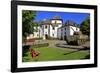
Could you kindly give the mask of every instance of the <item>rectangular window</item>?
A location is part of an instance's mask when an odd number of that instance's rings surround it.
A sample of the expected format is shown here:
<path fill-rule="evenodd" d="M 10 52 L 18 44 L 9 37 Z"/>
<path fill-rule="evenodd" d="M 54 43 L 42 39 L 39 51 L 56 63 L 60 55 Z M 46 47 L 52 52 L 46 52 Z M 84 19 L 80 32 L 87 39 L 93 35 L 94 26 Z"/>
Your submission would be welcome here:
<path fill-rule="evenodd" d="M 65 34 L 66 36 L 66 31 Z"/>
<path fill-rule="evenodd" d="M 63 31 L 63 29 L 60 30 Z"/>
<path fill-rule="evenodd" d="M 47 30 L 47 25 L 45 27 Z"/>
<path fill-rule="evenodd" d="M 53 30 L 55 30 L 55 27 L 53 27 Z"/>
<path fill-rule="evenodd" d="M 65 30 L 66 32 L 66 27 Z"/>
<path fill-rule="evenodd" d="M 52 34 L 53 36 L 55 35 L 53 34 Z"/>

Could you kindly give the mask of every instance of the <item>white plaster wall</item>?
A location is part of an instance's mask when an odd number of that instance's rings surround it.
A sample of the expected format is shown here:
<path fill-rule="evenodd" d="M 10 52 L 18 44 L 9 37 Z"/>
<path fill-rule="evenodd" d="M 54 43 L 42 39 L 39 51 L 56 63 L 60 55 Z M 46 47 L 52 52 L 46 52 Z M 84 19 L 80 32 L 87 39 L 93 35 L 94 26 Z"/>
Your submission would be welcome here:
<path fill-rule="evenodd" d="M 73 26 L 70 26 L 70 35 L 73 35 L 75 30 L 76 31 L 78 32 L 79 30 L 80 29 Z M 73 32 L 73 30 L 74 30 L 74 31 Z"/>
<path fill-rule="evenodd" d="M 51 30 L 52 30 L 52 37 L 54 38 L 56 33 L 55 32 L 56 28 L 54 26 L 55 30 L 53 30 L 53 26 Z M 54 37 L 53 35 L 54 33 Z"/>
<path fill-rule="evenodd" d="M 50 37 L 53 37 L 52 32 L 52 25 L 50 25 Z"/>
<path fill-rule="evenodd" d="M 58 23 L 62 24 L 62 21 L 61 20 L 57 20 L 57 24 Z"/>
<path fill-rule="evenodd" d="M 53 27 L 55 28 L 54 31 L 52 26 L 50 26 L 50 37 L 57 38 L 57 31 L 58 27 Z M 54 33 L 54 37 L 53 35 Z"/>
<path fill-rule="evenodd" d="M 57 38 L 60 39 L 61 39 L 61 29 L 60 27 L 57 31 Z"/>
<path fill-rule="evenodd" d="M 37 32 L 33 32 L 34 35 L 32 36 L 35 38 L 39 38 L 39 28 L 41 27 L 37 27 Z M 36 27 L 33 28 L 36 29 Z M 38 35 L 38 36 L 37 37 L 37 35 Z"/>
<path fill-rule="evenodd" d="M 55 27 L 54 31 L 52 25 L 47 25 L 46 24 L 47 28 L 46 30 L 45 25 L 43 25 L 43 28 L 39 27 L 38 28 L 38 32 L 34 32 L 34 38 L 40 38 L 44 36 L 42 35 L 48 34 L 46 35 L 50 35 L 50 37 L 57 38 L 61 38 L 62 35 L 63 38 L 63 40 L 66 32 L 66 36 L 70 36 L 74 34 L 74 32 L 75 31 L 79 32 L 77 31 L 81 30 L 79 28 L 75 29 L 77 28 L 73 26 L 69 26 L 61 28 L 59 30 L 57 29 L 63 25 L 58 25 L 58 27 Z M 65 29 L 66 27 L 66 31 Z M 62 28 L 62 32 L 61 30 Z M 50 30 L 50 34 L 49 32 Z M 54 37 L 53 35 L 54 33 Z M 44 32 L 43 33 L 43 31 L 44 31 Z M 73 30 L 74 30 L 74 31 L 73 31 Z"/>
<path fill-rule="evenodd" d="M 66 36 L 69 36 L 70 34 L 70 28 L 68 26 L 63 29 L 65 30 L 63 31 L 66 32 Z M 66 31 L 65 29 L 66 28 Z"/>
<path fill-rule="evenodd" d="M 38 38 L 40 37 L 36 35 L 39 35 L 39 32 L 34 32 L 34 36 L 32 37 L 37 38 Z"/>
<path fill-rule="evenodd" d="M 50 22 L 54 24 L 55 22 L 55 20 L 53 20 Z"/>
<path fill-rule="evenodd" d="M 60 24 L 58 25 L 57 32 L 57 38 L 61 39 L 61 32 L 62 34 L 61 29 L 60 27 L 63 25 L 61 20 L 60 22 L 58 21 Z"/>
<path fill-rule="evenodd" d="M 58 27 L 55 27 L 54 34 L 54 38 L 57 38 L 57 31 Z"/>
<path fill-rule="evenodd" d="M 48 36 L 49 32 L 48 34 L 49 29 L 49 25 L 43 25 L 44 29 L 43 28 L 44 32 L 43 34 L 45 35 L 46 33 Z M 47 26 L 47 28 L 44 27 Z"/>
<path fill-rule="evenodd" d="M 40 34 L 40 38 L 43 38 L 43 31 L 42 27 L 39 28 Z"/>
<path fill-rule="evenodd" d="M 59 35 L 61 39 L 61 36 L 63 37 L 63 40 L 64 40 L 64 36 L 70 36 L 70 35 L 73 35 L 74 32 L 72 31 L 72 29 L 70 28 L 70 26 L 64 27 L 59 29 L 59 32 L 58 33 L 61 31 L 61 34 Z M 76 31 L 75 27 L 72 27 Z M 78 31 L 79 31 L 79 28 L 78 28 Z M 61 31 L 61 29 L 63 30 Z M 66 28 L 66 31 L 65 28 Z M 60 36 L 60 35 L 62 35 Z M 65 34 L 66 33 L 66 34 Z"/>
<path fill-rule="evenodd" d="M 61 31 L 62 35 L 61 35 L 64 41 L 65 31 L 66 33 L 65 28 L 67 27 L 62 27 L 64 28 L 60 28 L 63 30 Z"/>
<path fill-rule="evenodd" d="M 60 23 L 61 25 L 62 21 L 61 20 L 53 20 L 50 22 L 54 24 L 55 22 L 56 21 L 56 23 Z"/>
<path fill-rule="evenodd" d="M 59 29 L 63 24 L 61 22 L 58 26 Z"/>
<path fill-rule="evenodd" d="M 64 28 L 62 28 L 62 32 L 61 30 L 63 41 L 64 39 Z"/>
<path fill-rule="evenodd" d="M 42 38 L 43 37 L 43 33 L 42 29 L 43 31 L 42 27 L 39 26 L 38 29 L 39 34 L 39 38 Z"/>

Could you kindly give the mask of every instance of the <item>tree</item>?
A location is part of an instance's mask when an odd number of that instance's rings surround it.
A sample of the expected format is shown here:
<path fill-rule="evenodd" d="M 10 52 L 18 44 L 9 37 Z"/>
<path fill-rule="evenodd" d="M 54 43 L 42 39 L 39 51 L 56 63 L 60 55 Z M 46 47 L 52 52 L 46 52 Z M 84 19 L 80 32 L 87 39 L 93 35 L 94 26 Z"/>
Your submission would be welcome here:
<path fill-rule="evenodd" d="M 90 34 L 90 17 L 88 17 L 81 23 L 80 28 L 81 32 L 82 30 L 82 33 L 89 36 Z"/>
<path fill-rule="evenodd" d="M 33 29 L 32 24 L 34 24 L 33 21 L 35 19 L 36 13 L 35 11 L 27 10 L 23 10 L 22 13 L 22 31 L 23 37 L 25 37 L 30 34 L 33 33 Z"/>
<path fill-rule="evenodd" d="M 36 22 L 33 21 L 31 25 L 31 28 L 33 28 L 31 31 L 34 32 L 38 32 L 38 28 L 39 24 L 40 23 Z M 34 27 L 36 28 L 34 30 L 33 26 Z"/>
<path fill-rule="evenodd" d="M 80 24 L 77 24 L 76 27 L 80 28 Z"/>

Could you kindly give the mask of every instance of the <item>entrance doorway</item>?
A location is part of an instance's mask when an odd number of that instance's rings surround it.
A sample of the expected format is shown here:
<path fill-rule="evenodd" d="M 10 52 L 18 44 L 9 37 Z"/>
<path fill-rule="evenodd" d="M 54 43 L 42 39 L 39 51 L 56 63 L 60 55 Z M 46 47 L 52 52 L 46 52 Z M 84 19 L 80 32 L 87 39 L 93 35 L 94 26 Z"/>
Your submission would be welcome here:
<path fill-rule="evenodd" d="M 45 33 L 45 38 L 48 39 L 48 35 L 46 34 Z"/>
<path fill-rule="evenodd" d="M 67 36 L 65 34 L 64 39 L 65 41 L 67 37 Z"/>

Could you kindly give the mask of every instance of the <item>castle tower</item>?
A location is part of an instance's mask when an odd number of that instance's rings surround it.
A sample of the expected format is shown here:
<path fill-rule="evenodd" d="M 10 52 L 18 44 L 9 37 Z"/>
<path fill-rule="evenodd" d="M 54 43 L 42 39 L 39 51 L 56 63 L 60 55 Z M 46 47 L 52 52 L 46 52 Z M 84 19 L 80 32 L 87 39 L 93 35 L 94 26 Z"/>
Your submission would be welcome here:
<path fill-rule="evenodd" d="M 44 19 L 41 24 L 42 24 L 42 31 L 43 39 L 48 39 L 50 36 L 50 27 L 51 23 L 49 19 Z"/>
<path fill-rule="evenodd" d="M 62 26 L 63 22 L 64 21 L 60 18 L 61 17 L 57 15 L 52 18 L 54 19 L 51 19 L 51 26 L 52 24 L 51 28 L 51 32 L 50 33 L 51 37 L 56 38 L 58 38 L 58 36 L 60 33 L 59 31 L 58 33 L 58 28 L 60 28 Z"/>

